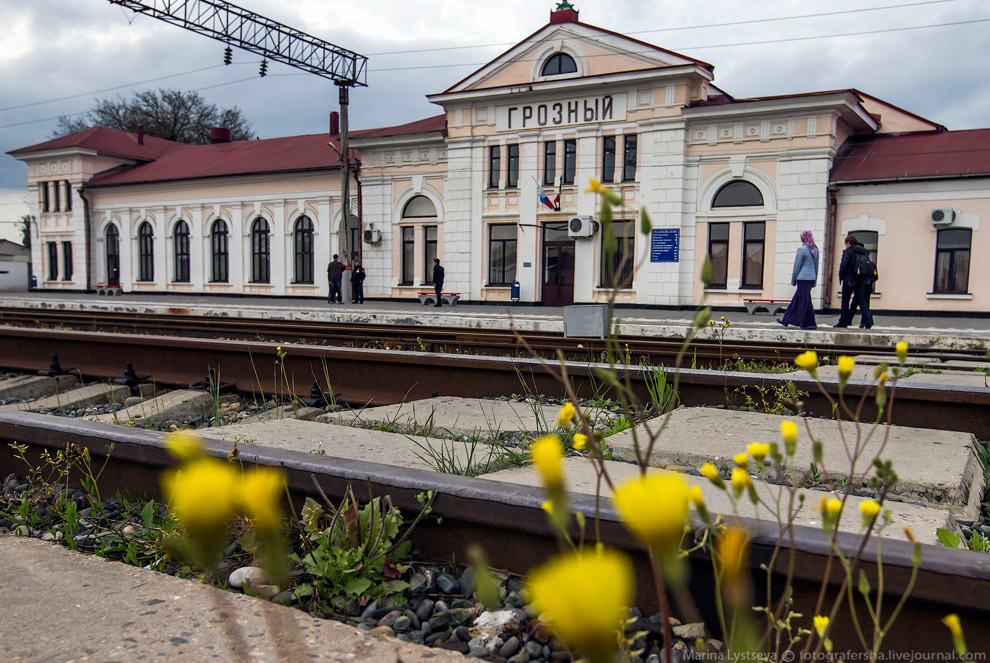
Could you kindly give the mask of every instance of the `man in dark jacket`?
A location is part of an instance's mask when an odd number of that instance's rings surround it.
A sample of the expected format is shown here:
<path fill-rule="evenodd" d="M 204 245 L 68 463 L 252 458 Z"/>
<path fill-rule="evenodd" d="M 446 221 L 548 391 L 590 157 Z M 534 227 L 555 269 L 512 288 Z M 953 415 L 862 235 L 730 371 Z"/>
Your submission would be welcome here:
<path fill-rule="evenodd" d="M 848 327 L 858 307 L 862 315 L 860 328 L 870 329 L 874 325 L 869 301 L 873 286 L 872 275 L 862 276 L 857 276 L 857 264 L 861 255 L 868 255 L 868 251 L 852 233 L 845 238 L 845 248 L 841 257 L 839 275 L 842 284 L 840 317 L 835 327 L 840 328 Z M 853 301 L 850 306 L 850 295 Z"/>
<path fill-rule="evenodd" d="M 436 300 L 435 307 L 442 307 L 442 302 L 441 293 L 443 289 L 445 269 L 441 266 L 439 258 L 434 258 L 434 264 L 432 276 L 432 280 L 434 285 L 436 296 Z"/>
<path fill-rule="evenodd" d="M 339 261 L 339 255 L 334 253 L 332 262 L 330 262 L 327 269 L 327 273 L 329 284 L 329 292 L 328 303 L 342 303 L 341 286 L 342 277 L 345 267 L 343 263 Z"/>
<path fill-rule="evenodd" d="M 351 275 L 350 279 L 352 291 L 352 303 L 363 304 L 364 300 L 363 284 L 366 277 L 365 269 L 361 265 L 359 260 L 355 259 L 353 263 Z"/>

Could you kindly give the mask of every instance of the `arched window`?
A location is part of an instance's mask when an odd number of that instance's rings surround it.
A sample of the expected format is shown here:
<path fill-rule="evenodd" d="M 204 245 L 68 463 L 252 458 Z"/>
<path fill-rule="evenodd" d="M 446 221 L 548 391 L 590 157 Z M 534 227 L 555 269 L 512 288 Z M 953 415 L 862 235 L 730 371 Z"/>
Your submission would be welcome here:
<path fill-rule="evenodd" d="M 139 276 L 137 280 L 147 282 L 154 281 L 154 241 L 153 228 L 149 222 L 143 222 L 139 227 L 138 233 L 139 255 Z"/>
<path fill-rule="evenodd" d="M 410 199 L 403 208 L 402 218 L 428 218 L 437 216 L 436 208 L 432 201 L 425 196 L 419 195 Z"/>
<path fill-rule="evenodd" d="M 120 267 L 119 233 L 116 227 L 112 224 L 107 227 L 105 235 L 106 261 L 107 285 L 116 286 L 120 285 L 119 275 Z"/>
<path fill-rule="evenodd" d="M 577 72 L 576 64 L 573 58 L 569 55 L 563 52 L 559 52 L 552 55 L 544 64 L 541 71 L 541 76 L 548 76 L 565 74 Z"/>
<path fill-rule="evenodd" d="M 228 282 L 228 266 L 229 262 L 228 243 L 228 232 L 226 224 L 223 220 L 218 219 L 213 222 L 210 233 L 211 241 L 211 259 L 212 265 L 211 278 L 211 282 L 225 283 Z"/>
<path fill-rule="evenodd" d="M 294 283 L 314 283 L 313 228 L 313 224 L 307 216 L 301 216 L 296 222 L 294 228 Z"/>
<path fill-rule="evenodd" d="M 190 257 L 189 226 L 183 219 L 176 223 L 173 233 L 174 255 L 174 282 L 190 282 Z"/>
<path fill-rule="evenodd" d="M 251 283 L 270 283 L 270 232 L 268 223 L 264 218 L 258 217 L 252 224 L 251 235 L 252 257 L 252 270 Z"/>
<path fill-rule="evenodd" d="M 758 188 L 750 182 L 742 180 L 734 180 L 721 187 L 714 197 L 711 208 L 764 206 L 764 201 L 762 195 Z"/>

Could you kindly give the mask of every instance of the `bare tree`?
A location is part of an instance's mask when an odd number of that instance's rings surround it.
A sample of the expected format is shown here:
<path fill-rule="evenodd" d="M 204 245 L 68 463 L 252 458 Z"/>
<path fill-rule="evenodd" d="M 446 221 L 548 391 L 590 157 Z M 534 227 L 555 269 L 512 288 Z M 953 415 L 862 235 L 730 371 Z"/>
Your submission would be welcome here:
<path fill-rule="evenodd" d="M 26 247 L 31 247 L 31 226 L 35 219 L 30 215 L 22 215 L 19 222 L 22 239 L 21 244 Z"/>
<path fill-rule="evenodd" d="M 204 144 L 209 142 L 211 128 L 222 127 L 231 130 L 231 140 L 251 140 L 254 136 L 252 129 L 238 108 L 220 108 L 215 104 L 210 104 L 197 92 L 185 92 L 173 89 L 161 89 L 153 91 L 135 92 L 129 100 L 119 96 L 115 99 L 97 99 L 95 108 L 75 120 L 65 115 L 60 117 L 53 138 L 97 126 L 133 132 L 142 124 L 146 135 L 189 144 Z"/>

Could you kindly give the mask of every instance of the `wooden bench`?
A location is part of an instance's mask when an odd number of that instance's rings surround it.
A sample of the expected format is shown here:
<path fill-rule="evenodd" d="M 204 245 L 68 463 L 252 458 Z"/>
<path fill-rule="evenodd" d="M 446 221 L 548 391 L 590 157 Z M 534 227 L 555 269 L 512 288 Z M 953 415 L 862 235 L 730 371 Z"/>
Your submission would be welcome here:
<path fill-rule="evenodd" d="M 791 300 L 777 299 L 744 299 L 743 303 L 749 314 L 753 315 L 759 309 L 765 309 L 771 315 L 775 315 L 780 311 L 785 310 L 789 304 Z"/>
<path fill-rule="evenodd" d="M 101 296 L 107 295 L 112 296 L 124 294 L 120 285 L 96 285 L 95 288 L 98 295 Z"/>
<path fill-rule="evenodd" d="M 422 305 L 436 305 L 436 292 L 421 292 L 417 294 Z M 443 303 L 449 306 L 453 306 L 457 304 L 460 297 L 460 293 L 456 293 L 442 292 L 440 296 L 443 301 Z"/>

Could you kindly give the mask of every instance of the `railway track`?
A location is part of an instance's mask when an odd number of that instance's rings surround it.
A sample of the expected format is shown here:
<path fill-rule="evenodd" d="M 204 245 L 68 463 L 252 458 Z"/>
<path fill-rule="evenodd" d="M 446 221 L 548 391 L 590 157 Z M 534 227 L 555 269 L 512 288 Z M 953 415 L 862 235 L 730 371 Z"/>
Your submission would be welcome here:
<path fill-rule="evenodd" d="M 486 330 L 415 325 L 371 324 L 250 318 L 213 317 L 185 314 L 183 308 L 166 315 L 135 313 L 25 309 L 0 307 L 0 323 L 16 327 L 99 332 L 114 334 L 170 336 L 194 338 L 265 341 L 339 347 L 396 349 L 414 351 L 491 356 L 530 356 L 522 341 L 540 356 L 551 359 L 560 351 L 567 359 L 597 361 L 608 348 L 600 339 L 567 338 L 557 332 Z M 764 362 L 787 362 L 804 349 L 815 349 L 823 359 L 846 354 L 876 353 L 876 348 L 864 342 L 844 344 L 759 343 L 695 338 L 685 353 L 698 368 L 719 366 L 728 358 Z M 618 336 L 618 346 L 636 360 L 672 365 L 681 348 L 682 338 L 645 338 L 641 336 Z M 984 358 L 980 350 L 932 351 L 914 350 L 915 355 L 948 359 L 976 360 Z"/>

